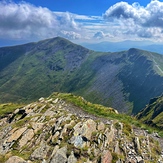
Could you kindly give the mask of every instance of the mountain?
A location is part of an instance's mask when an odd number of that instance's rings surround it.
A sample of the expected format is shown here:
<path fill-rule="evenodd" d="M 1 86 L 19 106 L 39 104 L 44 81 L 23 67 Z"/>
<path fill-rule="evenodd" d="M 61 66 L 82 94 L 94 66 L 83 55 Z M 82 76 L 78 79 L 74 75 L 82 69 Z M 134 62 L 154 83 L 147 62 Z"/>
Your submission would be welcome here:
<path fill-rule="evenodd" d="M 48 163 L 117 163 L 125 163 L 130 162 L 135 163 L 150 162 L 148 163 L 157 162 L 162 162 L 163 158 L 160 153 L 163 149 L 162 143 L 162 138 L 155 137 L 154 134 L 150 134 L 146 131 L 131 125 L 132 119 L 130 118 L 129 122 L 126 121 L 129 117 L 125 115 L 121 115 L 111 108 L 106 108 L 100 105 L 95 105 L 88 102 L 81 97 L 77 97 L 71 94 L 65 94 L 55 93 L 47 98 L 41 98 L 35 102 L 29 104 L 22 107 L 19 107 L 14 111 L 9 114 L 4 114 L 4 118 L 0 118 L 0 163 L 33 163 L 37 162 Z M 94 112 L 94 115 L 88 113 L 85 109 L 89 108 L 89 112 Z M 120 120 L 119 119 L 123 118 L 125 122 Z M 105 116 L 100 116 L 104 113 Z"/>
<path fill-rule="evenodd" d="M 145 123 L 158 128 L 163 129 L 163 94 L 162 96 L 155 98 L 151 99 L 149 103 L 144 110 L 141 111 L 137 116 L 137 118 L 144 122 Z"/>
<path fill-rule="evenodd" d="M 117 42 L 107 42 L 91 43 L 81 43 L 81 45 L 92 50 L 106 52 L 114 52 L 127 50 L 131 48 L 136 48 L 145 50 L 158 53 L 163 55 L 162 44 L 157 44 L 153 42 L 147 41 L 137 41 L 125 40 L 127 41 Z"/>
<path fill-rule="evenodd" d="M 81 46 L 74 44 L 67 40 L 59 37 L 51 39 L 45 40 L 35 43 L 31 43 L 17 46 L 0 48 L 0 103 L 11 102 L 30 102 L 37 99 L 41 96 L 48 97 L 53 92 L 70 92 L 79 95 L 92 102 L 115 108 L 120 112 L 126 112 L 135 114 L 144 108 L 151 98 L 162 95 L 163 90 L 163 56 L 158 54 L 133 48 L 126 51 L 111 53 L 97 52 L 89 50 Z"/>

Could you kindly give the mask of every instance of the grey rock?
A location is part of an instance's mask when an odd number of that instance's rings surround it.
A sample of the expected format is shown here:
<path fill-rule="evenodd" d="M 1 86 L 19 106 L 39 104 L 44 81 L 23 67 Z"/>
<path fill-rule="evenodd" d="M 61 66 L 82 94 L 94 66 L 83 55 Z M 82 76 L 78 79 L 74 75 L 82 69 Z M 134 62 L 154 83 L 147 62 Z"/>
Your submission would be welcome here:
<path fill-rule="evenodd" d="M 62 147 L 64 148 L 60 148 L 55 154 L 51 160 L 50 163 L 66 163 L 67 161 L 67 156 L 66 155 L 67 151 L 67 147 Z"/>
<path fill-rule="evenodd" d="M 138 152 L 140 149 L 140 144 L 138 136 L 137 138 L 136 136 L 134 140 L 136 151 Z"/>
<path fill-rule="evenodd" d="M 27 163 L 25 160 L 17 156 L 13 156 L 9 158 L 5 163 Z"/>
<path fill-rule="evenodd" d="M 68 163 L 76 163 L 77 161 L 76 157 L 74 155 L 73 151 L 72 151 L 70 156 L 68 158 Z"/>
<path fill-rule="evenodd" d="M 84 142 L 81 135 L 77 136 L 72 137 L 71 141 L 72 145 L 73 143 L 75 147 L 82 147 Z"/>
<path fill-rule="evenodd" d="M 41 160 L 45 159 L 48 152 L 50 148 L 47 144 L 43 143 L 41 143 L 40 147 L 35 150 L 31 155 L 31 160 L 36 160 L 34 159 Z"/>

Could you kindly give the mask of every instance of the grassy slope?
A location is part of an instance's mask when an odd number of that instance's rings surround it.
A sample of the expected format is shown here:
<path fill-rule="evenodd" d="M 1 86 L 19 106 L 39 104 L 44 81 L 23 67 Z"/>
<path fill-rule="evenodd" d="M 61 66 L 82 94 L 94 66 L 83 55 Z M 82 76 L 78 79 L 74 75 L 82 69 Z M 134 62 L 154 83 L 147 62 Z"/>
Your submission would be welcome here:
<path fill-rule="evenodd" d="M 163 96 L 157 98 L 155 98 L 150 101 L 149 105 L 147 105 L 145 109 L 140 112 L 137 116 L 137 118 L 141 120 L 143 122 L 152 126 L 154 126 L 158 128 L 163 129 Z"/>
<path fill-rule="evenodd" d="M 9 103 L 5 103 L 7 104 L 0 104 L 0 118 L 2 118 L 6 116 L 11 113 L 18 108 L 20 108 L 24 106 L 23 104 Z"/>
<path fill-rule="evenodd" d="M 0 101 L 6 100 L 13 101 L 17 99 L 21 99 L 23 101 L 27 101 L 34 100 L 40 97 L 40 93 L 43 96 L 47 96 L 54 91 L 59 91 L 62 84 L 67 76 L 71 74 L 71 70 L 73 72 L 77 65 L 69 65 L 69 60 L 71 53 L 80 53 L 78 56 L 82 58 L 75 57 L 80 61 L 78 61 L 79 65 L 85 57 L 88 50 L 76 45 L 62 39 L 58 40 L 58 39 L 52 41 L 48 40 L 43 42 L 39 42 L 37 46 L 33 49 L 24 55 L 23 54 L 3 70 L 0 74 L 1 79 L 0 82 L 1 87 L 0 88 L 1 92 L 5 94 L 4 98 Z M 6 92 L 7 89 L 7 94 Z"/>
<path fill-rule="evenodd" d="M 72 92 L 78 95 L 81 95 L 90 101 L 105 105 L 110 106 L 122 111 L 126 108 L 125 110 L 133 109 L 133 113 L 137 112 L 141 109 L 148 103 L 149 99 L 158 95 L 163 92 L 162 88 L 160 85 L 163 81 L 162 77 L 154 71 L 154 67 L 159 70 L 157 66 L 153 66 L 157 62 L 158 67 L 162 69 L 163 57 L 156 54 L 134 49 L 118 53 L 103 53 L 91 51 L 61 38 L 56 38 L 52 39 L 46 40 L 40 42 L 21 46 L 22 50 L 19 54 L 17 51 L 15 46 L 12 55 L 20 54 L 13 60 L 0 71 L 0 94 L 2 98 L 0 98 L 1 103 L 20 100 L 18 102 L 27 102 L 35 100 L 42 96 L 46 97 L 53 92 L 57 91 L 62 92 Z M 0 48 L 0 55 L 2 52 L 2 48 Z M 0 59 L 4 59 L 2 54 Z M 7 51 L 2 53 L 6 55 Z M 152 59 L 156 60 L 154 63 Z M 132 108 L 134 103 L 134 109 Z"/>

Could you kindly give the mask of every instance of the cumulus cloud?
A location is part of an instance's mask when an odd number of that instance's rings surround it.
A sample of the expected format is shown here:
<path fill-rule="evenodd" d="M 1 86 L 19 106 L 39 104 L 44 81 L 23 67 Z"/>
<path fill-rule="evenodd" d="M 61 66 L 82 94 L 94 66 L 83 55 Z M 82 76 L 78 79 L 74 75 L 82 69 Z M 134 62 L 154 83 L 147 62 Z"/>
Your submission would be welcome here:
<path fill-rule="evenodd" d="M 108 33 L 106 35 L 103 31 L 99 31 L 95 33 L 93 37 L 93 38 L 97 39 L 101 40 L 100 39 L 110 38 L 114 37 L 112 35 Z"/>
<path fill-rule="evenodd" d="M 99 39 L 101 39 L 105 37 L 105 33 L 104 35 L 103 31 L 98 31 L 100 32 L 95 33 L 93 37 Z"/>
<path fill-rule="evenodd" d="M 117 3 L 109 8 L 103 15 L 103 17 L 104 19 L 110 22 L 118 22 L 118 23 L 124 34 L 131 34 L 139 37 L 148 38 L 158 38 L 162 37 L 162 34 L 160 34 L 161 29 L 163 29 L 163 2 L 161 2 L 157 0 L 153 0 L 146 6 L 140 6 L 140 4 L 138 3 L 134 3 L 131 5 L 126 2 L 121 2 Z"/>
<path fill-rule="evenodd" d="M 73 31 L 62 31 L 58 34 L 61 36 L 67 38 L 71 40 L 74 40 L 82 38 L 80 34 Z"/>
<path fill-rule="evenodd" d="M 25 38 L 29 39 L 36 38 L 40 39 L 42 38 L 53 37 L 58 36 L 61 30 L 67 31 L 66 30 L 70 31 L 74 30 L 77 34 L 78 26 L 77 24 L 68 12 L 63 15 L 59 17 L 53 12 L 51 11 L 47 8 L 41 7 L 37 7 L 25 2 L 22 2 L 17 4 L 13 2 L 0 1 L 0 6 L 0 37 L 3 38 L 7 37 L 8 38 L 19 38 L 17 39 Z"/>
<path fill-rule="evenodd" d="M 134 3 L 131 5 L 126 2 L 121 2 L 117 3 L 108 9 L 103 16 L 105 20 L 112 20 L 116 18 L 117 19 L 134 21 L 135 23 L 145 27 L 159 27 L 163 28 L 163 2 L 161 2 L 157 0 L 153 0 L 145 7 L 139 5 L 141 4 L 137 3 Z"/>
<path fill-rule="evenodd" d="M 0 39 L 17 39 L 33 41 L 48 38 L 59 36 L 67 38 L 71 40 L 83 41 L 87 40 L 92 41 L 97 41 L 101 40 L 110 41 L 119 41 L 125 39 L 137 38 L 150 39 L 163 39 L 163 2 L 156 0 L 152 0 L 146 7 L 142 6 L 138 3 L 134 3 L 131 5 L 126 2 L 121 2 L 117 3 L 109 8 L 103 15 L 99 16 L 95 16 L 79 15 L 74 13 L 66 12 L 57 12 L 49 10 L 48 8 L 35 6 L 26 2 L 15 3 L 11 1 L 2 0 L 0 3 Z"/>

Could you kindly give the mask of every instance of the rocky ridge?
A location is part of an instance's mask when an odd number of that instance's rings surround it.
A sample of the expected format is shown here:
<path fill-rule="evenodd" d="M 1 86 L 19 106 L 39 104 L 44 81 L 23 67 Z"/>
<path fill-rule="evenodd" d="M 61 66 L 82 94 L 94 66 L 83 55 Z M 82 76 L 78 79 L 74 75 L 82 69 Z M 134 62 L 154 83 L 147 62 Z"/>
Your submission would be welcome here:
<path fill-rule="evenodd" d="M 72 103 L 67 102 L 56 95 L 46 99 L 41 97 L 38 101 L 17 109 L 12 113 L 0 119 L 0 162 L 11 163 L 85 163 L 143 163 L 156 162 L 160 163 L 163 162 L 163 157 L 160 152 L 162 151 L 159 142 L 163 140 L 159 138 L 158 142 L 145 131 L 121 122 L 117 120 L 110 120 L 106 118 L 98 117 L 87 113 Z M 112 108 L 108 108 L 109 114 L 118 114 L 118 112 Z"/>

